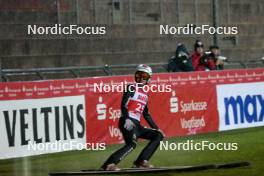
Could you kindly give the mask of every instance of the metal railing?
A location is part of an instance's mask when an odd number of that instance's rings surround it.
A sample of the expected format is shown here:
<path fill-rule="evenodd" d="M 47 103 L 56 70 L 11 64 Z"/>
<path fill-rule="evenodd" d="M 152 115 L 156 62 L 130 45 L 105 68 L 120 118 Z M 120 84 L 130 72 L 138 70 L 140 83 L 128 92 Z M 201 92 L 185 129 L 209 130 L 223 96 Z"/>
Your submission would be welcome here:
<path fill-rule="evenodd" d="M 78 78 L 82 77 L 81 75 L 81 71 L 94 71 L 98 70 L 104 73 L 105 76 L 121 75 L 116 73 L 119 70 L 123 70 L 127 71 L 126 74 L 128 74 L 129 69 L 134 69 L 139 64 L 125 64 L 113 65 L 91 66 L 79 66 L 65 67 L 43 68 L 20 69 L 1 69 L 1 61 L 0 63 L 0 71 L 1 81 L 4 82 L 8 82 L 10 81 L 9 77 L 12 76 L 22 76 L 20 75 L 26 76 L 33 75 L 37 77 L 36 81 L 37 80 L 43 80 L 47 79 L 45 76 L 45 74 L 59 73 L 66 74 L 66 73 L 71 74 L 73 78 Z M 260 67 L 264 67 L 264 59 L 258 59 L 256 60 L 251 60 L 246 62 L 240 61 L 232 61 L 226 62 L 226 66 L 229 68 L 250 68 L 250 64 L 255 64 L 259 66 Z M 167 65 L 168 63 L 163 62 L 161 63 L 148 63 L 148 65 L 152 67 L 154 70 L 154 72 L 167 72 Z M 55 76 L 53 79 L 57 79 Z"/>
<path fill-rule="evenodd" d="M 104 76 L 119 75 L 115 73 L 115 70 L 121 69 L 125 69 L 132 68 L 130 69 L 137 68 L 135 67 L 139 64 L 121 64 L 119 65 L 113 65 L 93 66 L 80 66 L 64 67 L 44 68 L 40 68 L 20 69 L 0 69 L 0 74 L 3 82 L 8 82 L 10 81 L 9 77 L 12 76 L 22 76 L 20 75 L 26 76 L 33 75 L 37 76 L 40 80 L 44 80 L 46 79 L 45 74 L 50 73 L 70 73 L 74 78 L 78 78 L 81 77 L 81 71 L 92 71 L 99 70 L 101 71 L 106 75 Z M 165 73 L 166 71 L 166 63 L 148 63 L 149 66 L 154 67 L 159 67 L 164 70 Z"/>

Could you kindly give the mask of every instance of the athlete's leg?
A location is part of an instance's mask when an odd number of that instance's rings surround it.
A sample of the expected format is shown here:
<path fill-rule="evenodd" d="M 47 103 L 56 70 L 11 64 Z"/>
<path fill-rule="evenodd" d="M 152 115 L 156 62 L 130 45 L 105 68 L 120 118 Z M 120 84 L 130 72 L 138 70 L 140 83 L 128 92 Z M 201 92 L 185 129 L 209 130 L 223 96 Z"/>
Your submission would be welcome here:
<path fill-rule="evenodd" d="M 149 160 L 156 150 L 160 144 L 160 141 L 162 141 L 164 137 L 162 133 L 159 131 L 155 129 L 147 128 L 141 126 L 139 130 L 139 134 L 138 138 L 149 139 L 150 141 L 147 145 L 142 151 L 139 155 L 137 159 L 134 163 L 137 167 L 138 166 L 143 162 L 146 160 L 147 161 Z"/>
<path fill-rule="evenodd" d="M 120 128 L 121 131 L 124 139 L 125 141 L 125 145 L 121 148 L 112 154 L 106 161 L 101 168 L 105 170 L 108 165 L 111 164 L 117 164 L 126 156 L 133 150 L 136 148 L 137 140 L 136 132 L 136 128 L 133 129 L 128 131 L 127 129 L 123 128 L 123 125 L 121 125 Z"/>

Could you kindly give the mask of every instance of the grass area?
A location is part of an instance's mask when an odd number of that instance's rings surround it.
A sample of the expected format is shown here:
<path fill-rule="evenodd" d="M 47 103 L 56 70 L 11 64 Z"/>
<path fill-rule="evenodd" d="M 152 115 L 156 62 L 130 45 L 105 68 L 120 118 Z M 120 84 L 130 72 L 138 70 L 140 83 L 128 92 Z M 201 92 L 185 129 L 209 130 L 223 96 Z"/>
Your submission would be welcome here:
<path fill-rule="evenodd" d="M 170 143 L 185 142 L 189 139 L 195 142 L 200 142 L 205 140 L 216 143 L 219 142 L 223 142 L 238 143 L 238 151 L 219 151 L 215 150 L 195 151 L 171 150 L 167 151 L 158 149 L 150 162 L 157 166 L 195 165 L 214 163 L 220 163 L 245 160 L 250 161 L 252 165 L 250 167 L 230 169 L 210 170 L 195 172 L 156 174 L 154 175 L 187 176 L 204 176 L 245 175 L 249 176 L 262 175 L 264 171 L 263 165 L 264 151 L 264 142 L 263 138 L 264 134 L 264 127 L 257 127 L 259 128 L 254 128 L 230 131 L 226 132 L 205 134 L 193 136 L 173 138 L 167 139 Z M 78 171 L 82 169 L 93 168 L 98 168 L 111 153 L 120 147 L 120 145 L 110 145 L 112 146 L 107 146 L 105 151 L 73 151 L 51 154 L 13 159 L 4 160 L 0 160 L 0 175 L 9 176 L 17 176 L 15 175 L 24 176 L 47 176 L 50 171 Z M 140 151 L 146 144 L 146 142 L 139 142 L 138 147 L 120 163 L 119 167 L 130 167 Z M 136 174 L 140 176 L 145 174 Z"/>

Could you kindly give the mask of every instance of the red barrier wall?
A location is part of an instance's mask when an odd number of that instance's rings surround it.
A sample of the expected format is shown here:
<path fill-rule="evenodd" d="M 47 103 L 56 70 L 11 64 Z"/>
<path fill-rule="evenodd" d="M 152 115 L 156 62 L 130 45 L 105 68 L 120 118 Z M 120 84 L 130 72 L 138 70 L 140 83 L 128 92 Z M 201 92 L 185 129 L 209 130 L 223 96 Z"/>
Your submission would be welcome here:
<path fill-rule="evenodd" d="M 0 153 L 0 158 L 16 157 L 21 156 L 35 155 L 37 153 L 28 153 L 25 148 L 30 141 L 43 143 L 48 142 L 52 142 L 60 140 L 65 141 L 77 140 L 84 142 L 104 142 L 109 144 L 122 142 L 122 137 L 120 132 L 117 127 L 118 119 L 120 116 L 120 104 L 122 93 L 116 91 L 112 93 L 106 92 L 94 92 L 94 83 L 102 83 L 105 85 L 119 84 L 125 82 L 133 82 L 133 76 L 125 76 L 99 77 L 69 80 L 55 80 L 32 82 L 23 82 L 1 83 L 0 86 L 0 126 L 1 138 L 0 148 L 2 149 Z M 183 73 L 174 73 L 154 74 L 151 84 L 156 85 L 171 85 L 172 92 L 150 92 L 149 103 L 149 109 L 153 118 L 168 137 L 213 132 L 222 130 L 264 125 L 263 113 L 257 112 L 258 119 L 254 117 L 248 107 L 246 119 L 242 115 L 239 122 L 234 115 L 239 114 L 233 105 L 225 104 L 219 105 L 234 95 L 238 96 L 240 84 L 243 89 L 241 93 L 242 98 L 246 96 L 247 106 L 252 102 L 253 110 L 258 108 L 263 107 L 263 98 L 264 92 L 261 92 L 264 84 L 264 69 L 248 69 L 244 70 L 234 70 L 203 72 Z M 225 92 L 220 90 L 227 90 L 229 97 L 225 97 Z M 26 152 L 13 153 L 14 149 Z M 260 92 L 255 96 L 254 92 Z M 229 89 L 229 85 L 234 86 Z M 250 90 L 245 90 L 250 86 Z M 247 120 L 247 124 L 243 123 Z"/>

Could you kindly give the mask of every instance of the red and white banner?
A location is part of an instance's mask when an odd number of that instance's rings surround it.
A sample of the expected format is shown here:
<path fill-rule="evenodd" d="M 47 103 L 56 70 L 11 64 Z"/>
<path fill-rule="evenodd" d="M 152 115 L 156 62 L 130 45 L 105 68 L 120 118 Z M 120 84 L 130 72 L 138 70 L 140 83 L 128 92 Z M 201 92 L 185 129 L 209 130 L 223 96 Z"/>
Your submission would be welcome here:
<path fill-rule="evenodd" d="M 122 137 L 117 125 L 121 114 L 120 107 L 122 92 L 109 92 L 107 88 L 100 92 L 95 90 L 94 84 L 111 85 L 116 85 L 133 82 L 133 75 L 129 76 L 97 77 L 81 79 L 26 82 L 0 83 L 0 146 L 2 150 L 0 152 L 0 158 L 8 158 L 40 154 L 42 153 L 27 152 L 26 147 L 31 143 L 47 143 L 60 140 L 64 143 L 71 141 L 78 141 L 82 143 L 103 143 L 110 144 L 123 142 Z M 155 122 L 163 130 L 167 137 L 189 135 L 201 133 L 215 132 L 220 130 L 224 130 L 264 125 L 264 91 L 264 69 L 247 69 L 243 70 L 234 70 L 203 72 L 181 73 L 172 73 L 154 74 L 150 84 L 159 85 L 171 85 L 171 92 L 151 92 L 149 98 L 149 110 Z M 142 123 L 146 125 L 142 117 Z"/>

